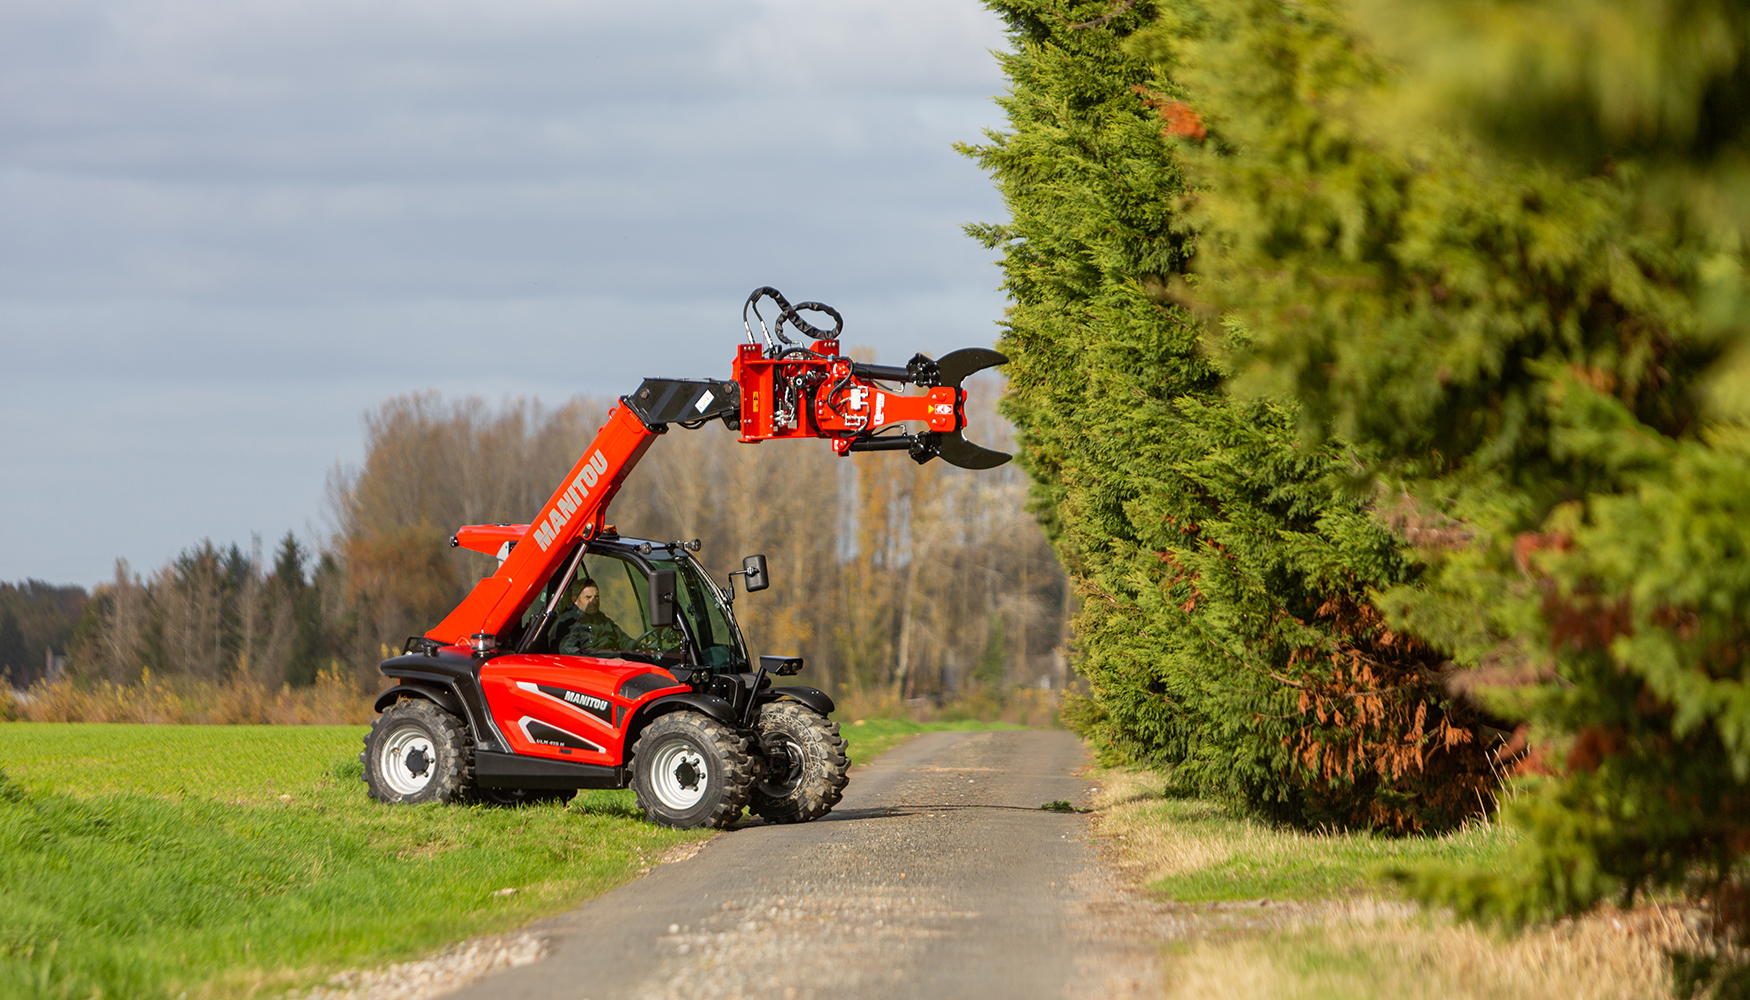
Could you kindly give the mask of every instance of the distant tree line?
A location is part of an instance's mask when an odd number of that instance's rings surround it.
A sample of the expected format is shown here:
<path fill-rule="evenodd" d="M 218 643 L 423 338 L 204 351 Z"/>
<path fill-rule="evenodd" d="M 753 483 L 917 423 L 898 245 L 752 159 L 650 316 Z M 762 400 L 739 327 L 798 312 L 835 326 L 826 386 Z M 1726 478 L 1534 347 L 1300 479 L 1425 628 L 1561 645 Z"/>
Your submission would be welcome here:
<path fill-rule="evenodd" d="M 313 684 L 319 671 L 346 652 L 352 612 L 345 597 L 342 571 L 332 556 L 314 554 L 289 531 L 268 561 L 259 551 L 245 552 L 235 544 L 222 548 L 207 540 L 187 549 L 144 579 L 119 560 L 113 580 L 95 589 L 75 637 L 68 674 L 85 681 L 136 682 L 146 673 L 220 683 L 245 678 L 271 686 Z"/>
<path fill-rule="evenodd" d="M 28 580 L 17 584 L 0 583 L 0 674 L 16 686 L 23 687 L 51 675 L 57 657 L 64 657 L 72 646 L 75 631 L 84 613 L 88 594 L 81 586 L 55 586 L 38 580 Z"/>
<path fill-rule="evenodd" d="M 1026 506 L 1025 476 L 1013 468 L 977 473 L 880 454 L 841 459 L 817 442 L 740 445 L 729 430 L 715 425 L 697 431 L 673 430 L 655 445 L 618 496 L 608 518 L 629 536 L 704 540 L 700 558 L 721 582 L 746 554 L 765 553 L 772 568 L 772 589 L 740 598 L 735 607 L 755 652 L 800 653 L 809 660 L 811 682 L 826 689 L 931 699 L 1016 686 L 1061 688 L 1068 678 L 1064 653 L 1071 598 L 1063 574 Z M 312 549 L 289 532 L 271 555 L 202 541 L 145 577 L 119 563 L 113 580 L 95 589 L 71 643 L 70 675 L 82 681 L 136 682 L 142 675 L 221 682 L 244 677 L 270 686 L 311 684 L 322 670 L 338 670 L 369 691 L 382 683 L 375 663 L 436 623 L 494 565 L 492 558 L 448 544 L 457 526 L 525 521 L 542 506 L 603 421 L 608 405 L 582 398 L 553 409 L 521 400 L 494 408 L 477 398 L 454 400 L 423 392 L 391 399 L 367 415 L 364 464 L 330 476 L 330 534 Z M 1005 432 L 991 410 L 999 385 L 981 388 L 975 439 L 990 442 Z"/>

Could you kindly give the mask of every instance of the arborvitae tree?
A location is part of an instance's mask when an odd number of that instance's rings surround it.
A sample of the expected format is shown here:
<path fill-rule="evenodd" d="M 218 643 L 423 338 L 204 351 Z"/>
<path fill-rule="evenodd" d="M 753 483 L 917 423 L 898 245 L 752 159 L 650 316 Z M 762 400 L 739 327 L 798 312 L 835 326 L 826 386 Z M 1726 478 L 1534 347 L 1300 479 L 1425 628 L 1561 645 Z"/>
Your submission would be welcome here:
<path fill-rule="evenodd" d="M 1521 916 L 1572 911 L 1652 885 L 1700 887 L 1714 896 L 1717 925 L 1742 936 L 1750 910 L 1741 874 L 1750 835 L 1750 436 L 1743 400 L 1713 390 L 1745 346 L 1743 235 L 1750 220 L 1750 14 L 1727 0 L 1422 4 L 1385 0 L 1364 4 L 1366 23 L 1330 0 L 1212 0 L 1178 3 L 1131 48 L 1183 85 L 1179 147 L 1199 193 L 1187 222 L 1201 233 L 1197 275 L 1183 292 L 1224 319 L 1211 339 L 1257 390 L 1293 393 L 1312 441 L 1331 428 L 1359 444 L 1424 572 L 1378 596 L 1390 620 L 1467 668 L 1454 679 L 1530 725 L 1500 751 L 1505 758 L 1531 747 L 1506 815 L 1525 829 L 1521 856 L 1494 872 L 1423 875 L 1423 891 L 1471 910 Z"/>
<path fill-rule="evenodd" d="M 999 56 L 1010 80 L 1009 131 L 968 152 L 995 175 L 1010 210 L 1011 222 L 970 230 L 1001 253 L 1011 305 L 1000 347 L 1010 356 L 1007 413 L 1019 426 L 1022 461 L 1036 479 L 1035 507 L 1083 596 L 1076 629 L 1080 669 L 1094 694 L 1077 721 L 1109 758 L 1167 762 L 1184 785 L 1297 821 L 1372 824 L 1398 829 L 1444 827 L 1481 808 L 1494 780 L 1467 709 L 1440 684 L 1440 654 L 1388 628 L 1366 599 L 1369 590 L 1405 582 L 1412 571 L 1386 530 L 1337 484 L 1360 460 L 1341 442 L 1302 443 L 1294 406 L 1266 399 L 1234 400 L 1222 391 L 1227 371 L 1203 350 L 1197 318 L 1177 300 L 1192 249 L 1179 208 L 1185 188 L 1178 155 L 1163 131 L 1196 131 L 1183 112 L 1178 85 L 1120 43 L 1155 16 L 1153 3 L 997 1 L 990 4 L 1009 21 L 1015 52 Z"/>

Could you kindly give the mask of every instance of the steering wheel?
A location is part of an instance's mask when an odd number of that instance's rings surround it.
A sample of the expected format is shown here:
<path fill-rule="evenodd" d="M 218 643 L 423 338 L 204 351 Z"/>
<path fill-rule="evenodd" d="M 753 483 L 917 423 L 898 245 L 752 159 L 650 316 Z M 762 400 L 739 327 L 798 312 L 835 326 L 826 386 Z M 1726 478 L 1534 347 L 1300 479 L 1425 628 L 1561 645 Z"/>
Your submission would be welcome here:
<path fill-rule="evenodd" d="M 659 626 L 648 630 L 630 644 L 628 648 L 631 651 L 662 653 L 680 644 L 680 636 L 677 630 L 670 626 Z"/>

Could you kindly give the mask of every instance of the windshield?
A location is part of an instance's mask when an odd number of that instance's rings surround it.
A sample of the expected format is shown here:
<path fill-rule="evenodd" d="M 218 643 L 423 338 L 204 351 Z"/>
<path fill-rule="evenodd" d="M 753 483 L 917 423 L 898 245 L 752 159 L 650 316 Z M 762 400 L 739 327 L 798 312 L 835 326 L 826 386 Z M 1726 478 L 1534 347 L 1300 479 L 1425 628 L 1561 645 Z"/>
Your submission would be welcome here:
<path fill-rule="evenodd" d="M 709 576 L 690 557 L 676 558 L 660 552 L 644 558 L 608 551 L 589 551 L 556 607 L 556 617 L 530 651 L 633 659 L 669 666 L 694 665 L 720 671 L 740 672 L 749 668 L 744 643 Z M 649 627 L 649 571 L 673 570 L 676 583 L 676 626 Z M 549 594 L 545 587 L 524 620 L 532 623 Z M 548 586 L 560 586 L 563 570 Z"/>

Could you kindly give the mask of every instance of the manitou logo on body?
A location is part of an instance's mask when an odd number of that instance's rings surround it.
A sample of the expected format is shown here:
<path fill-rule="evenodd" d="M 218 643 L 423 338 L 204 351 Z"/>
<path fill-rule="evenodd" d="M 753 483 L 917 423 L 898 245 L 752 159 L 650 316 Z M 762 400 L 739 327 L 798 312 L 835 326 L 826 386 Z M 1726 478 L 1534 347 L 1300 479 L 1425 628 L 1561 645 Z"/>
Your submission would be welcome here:
<path fill-rule="evenodd" d="M 612 704 L 607 700 L 591 695 L 556 686 L 519 681 L 516 686 L 525 691 L 541 694 L 579 708 L 599 718 L 611 726 L 613 717 Z"/>
<path fill-rule="evenodd" d="M 565 700 L 584 707 L 599 710 L 605 710 L 609 708 L 609 703 L 602 699 L 568 690 L 564 690 L 563 695 Z"/>
<path fill-rule="evenodd" d="M 593 488 L 608 468 L 608 462 L 599 448 L 589 459 L 568 489 L 559 497 L 555 506 L 542 525 L 535 530 L 534 536 L 542 550 L 546 551 L 584 501 L 588 491 Z"/>

